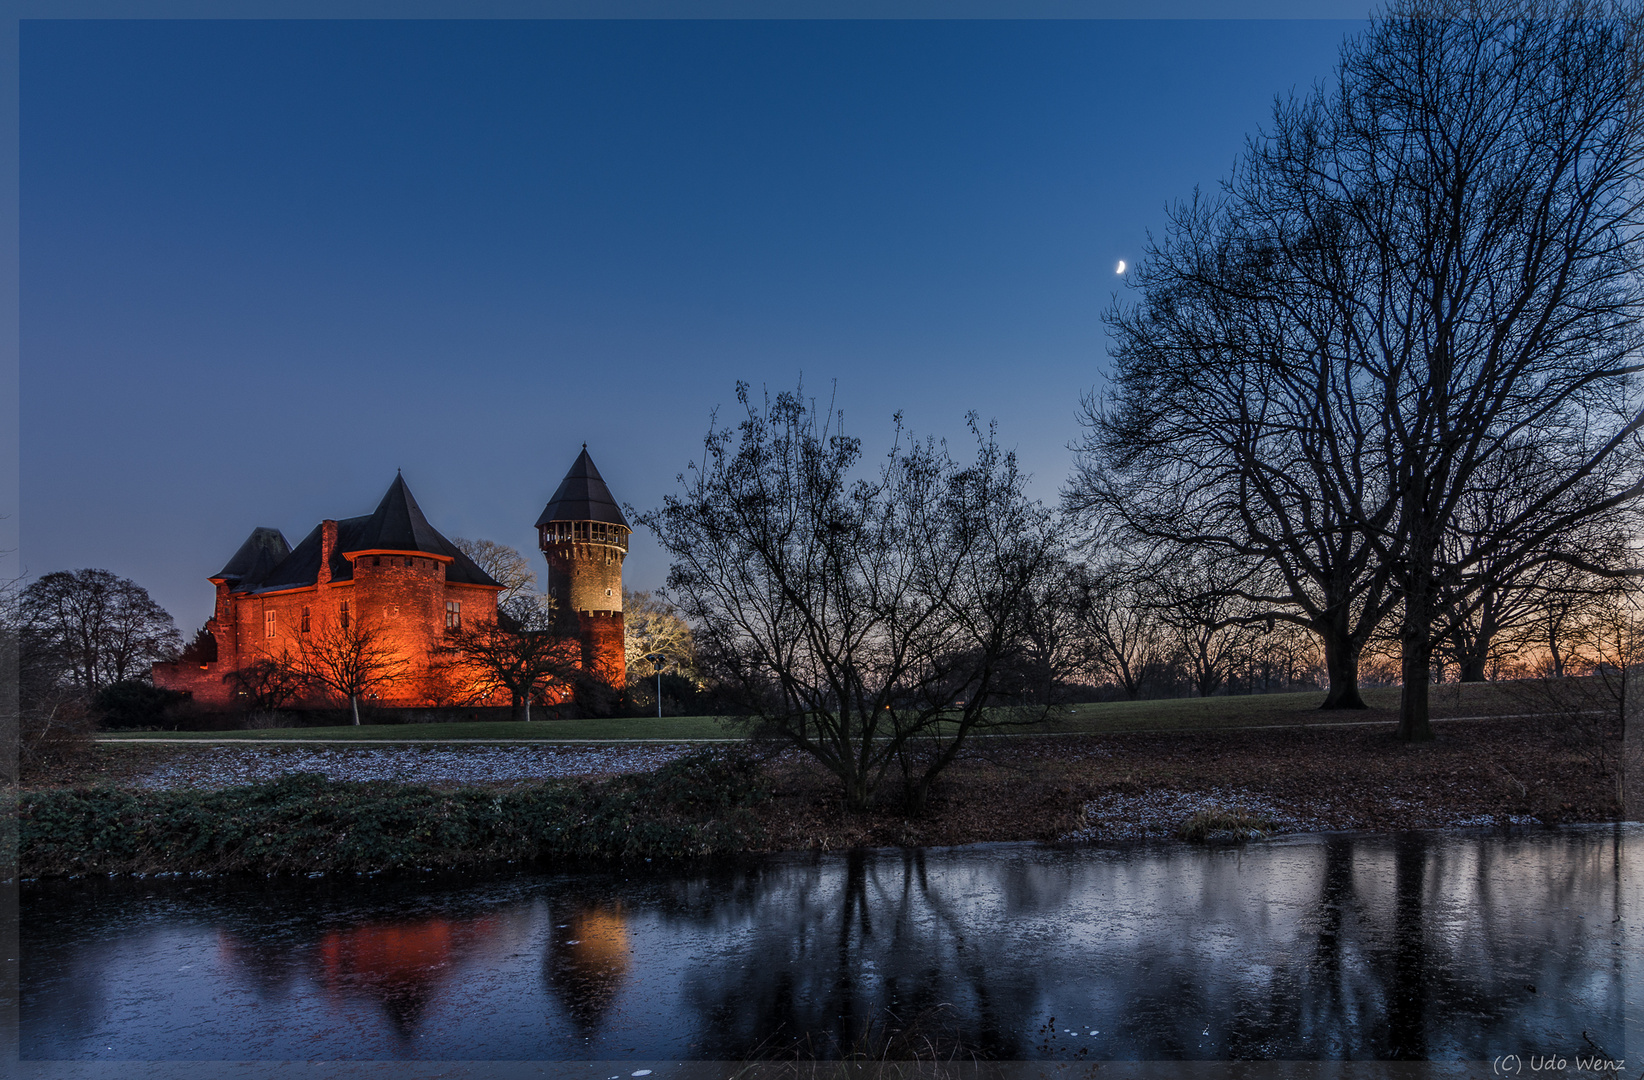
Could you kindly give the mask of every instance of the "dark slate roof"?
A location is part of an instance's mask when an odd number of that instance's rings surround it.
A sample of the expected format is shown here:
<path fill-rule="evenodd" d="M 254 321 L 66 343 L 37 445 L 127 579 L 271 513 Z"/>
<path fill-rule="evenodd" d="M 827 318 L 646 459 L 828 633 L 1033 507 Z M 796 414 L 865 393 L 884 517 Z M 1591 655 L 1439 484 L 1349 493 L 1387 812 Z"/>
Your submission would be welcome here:
<path fill-rule="evenodd" d="M 422 553 L 451 557 L 452 561 L 446 565 L 446 579 L 453 582 L 501 586 L 429 524 L 402 478 L 398 476 L 372 515 L 338 520 L 338 539 L 330 561 L 331 579 L 336 581 L 352 579 L 352 566 L 343 554 L 369 550 Z M 249 582 L 238 591 L 265 592 L 316 584 L 322 547 L 322 525 L 317 525 L 284 559 L 253 586 Z"/>
<path fill-rule="evenodd" d="M 280 531 L 270 527 L 257 527 L 237 550 L 225 566 L 214 578 L 223 578 L 235 585 L 251 585 L 263 581 L 269 572 L 290 554 L 290 547 Z"/>
<path fill-rule="evenodd" d="M 347 547 L 339 534 L 339 545 L 344 551 L 371 550 L 413 551 L 437 554 L 450 554 L 451 545 L 429 524 L 401 476 L 397 477 L 358 535 L 347 542 Z"/>
<path fill-rule="evenodd" d="M 538 527 L 554 521 L 595 521 L 615 524 L 630 528 L 614 498 L 593 463 L 585 446 L 560 485 L 555 491 L 536 523 Z"/>

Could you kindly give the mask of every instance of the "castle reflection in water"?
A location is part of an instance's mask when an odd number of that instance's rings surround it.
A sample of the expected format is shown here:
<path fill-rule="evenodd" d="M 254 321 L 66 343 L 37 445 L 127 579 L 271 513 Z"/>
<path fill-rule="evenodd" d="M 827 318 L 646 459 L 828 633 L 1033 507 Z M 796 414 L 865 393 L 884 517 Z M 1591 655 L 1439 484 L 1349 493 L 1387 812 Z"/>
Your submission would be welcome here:
<path fill-rule="evenodd" d="M 379 1007 L 402 1038 L 411 1039 L 430 1004 L 449 991 L 448 984 L 472 964 L 516 948 L 530 947 L 534 920 L 515 912 L 459 920 L 438 916 L 326 929 L 312 945 L 282 942 L 276 946 L 244 938 L 229 929 L 219 930 L 218 950 L 227 967 L 251 976 L 262 991 L 289 990 L 295 977 L 309 981 L 329 1008 L 346 1010 L 352 1003 L 369 1002 Z M 577 909 L 560 908 L 544 951 L 542 978 L 563 1012 L 584 1034 L 597 1030 L 617 997 L 629 965 L 629 943 L 619 904 L 591 904 Z"/>

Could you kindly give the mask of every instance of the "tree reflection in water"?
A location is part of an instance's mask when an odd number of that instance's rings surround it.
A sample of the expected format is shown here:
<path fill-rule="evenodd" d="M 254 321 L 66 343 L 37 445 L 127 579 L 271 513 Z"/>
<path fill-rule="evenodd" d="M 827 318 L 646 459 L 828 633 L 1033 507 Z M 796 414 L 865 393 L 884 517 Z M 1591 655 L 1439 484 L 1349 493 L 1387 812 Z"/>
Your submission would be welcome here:
<path fill-rule="evenodd" d="M 1594 831 L 1580 838 L 1335 835 L 1293 843 L 1208 851 L 1172 845 L 1121 853 L 1018 852 L 1004 866 L 971 853 L 866 853 L 764 870 L 719 897 L 712 919 L 730 942 L 740 930 L 746 941 L 696 965 L 684 975 L 683 993 L 701 1025 L 701 1056 L 726 1059 L 800 1053 L 831 1058 L 884 1048 L 885 1025 L 923 1021 L 943 1056 L 1111 1059 L 1470 1058 L 1534 1029 L 1567 1051 L 1587 1050 L 1580 1033 L 1618 1041 L 1623 986 L 1608 957 L 1610 940 L 1561 912 L 1609 911 L 1617 901 L 1619 839 Z"/>
<path fill-rule="evenodd" d="M 734 867 L 567 873 L 483 882 L 339 882 L 244 888 L 231 883 L 41 883 L 25 891 L 20 1019 L 26 1053 L 39 1057 L 432 1057 L 452 1060 L 617 1057 L 726 1060 L 792 1056 L 1113 1060 L 1400 1058 L 1477 1060 L 1519 1045 L 1567 1057 L 1620 1047 L 1629 925 L 1640 875 L 1621 866 L 1644 830 L 1628 827 L 1496 833 L 1300 837 L 1219 850 L 1164 843 L 1114 850 L 1011 846 L 767 859 Z"/>

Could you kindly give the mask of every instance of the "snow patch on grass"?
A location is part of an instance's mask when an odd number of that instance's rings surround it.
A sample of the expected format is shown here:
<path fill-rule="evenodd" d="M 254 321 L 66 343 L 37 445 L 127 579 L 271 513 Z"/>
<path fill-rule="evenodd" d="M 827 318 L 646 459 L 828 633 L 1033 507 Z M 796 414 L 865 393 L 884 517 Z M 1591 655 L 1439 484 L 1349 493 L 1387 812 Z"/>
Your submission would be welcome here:
<path fill-rule="evenodd" d="M 149 789 L 210 789 L 267 782 L 291 773 L 318 773 L 337 781 L 385 781 L 436 786 L 465 785 L 502 786 L 546 780 L 648 773 L 691 752 L 689 746 L 578 746 L 326 748 L 304 749 L 223 746 L 181 751 L 133 782 L 132 786 Z"/>

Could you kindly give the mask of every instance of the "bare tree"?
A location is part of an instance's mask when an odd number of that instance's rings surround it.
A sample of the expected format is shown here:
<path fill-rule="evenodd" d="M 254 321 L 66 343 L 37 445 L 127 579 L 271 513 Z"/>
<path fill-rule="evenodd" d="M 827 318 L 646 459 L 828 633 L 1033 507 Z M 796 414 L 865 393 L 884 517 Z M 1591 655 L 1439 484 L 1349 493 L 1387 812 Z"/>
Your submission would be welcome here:
<path fill-rule="evenodd" d="M 482 570 L 505 588 L 497 597 L 498 607 L 513 609 L 523 603 L 540 605 L 546 598 L 534 592 L 536 577 L 531 562 L 515 548 L 485 539 L 472 540 L 458 537 L 451 542 Z"/>
<path fill-rule="evenodd" d="M 1050 705 L 1068 700 L 1089 677 L 1088 644 L 1083 633 L 1081 606 L 1085 577 L 1082 566 L 1060 559 L 1022 599 L 1018 644 L 1006 654 L 1001 683 L 1002 699 L 1025 705 Z"/>
<path fill-rule="evenodd" d="M 1137 564 L 1115 559 L 1092 566 L 1075 567 L 1070 601 L 1077 621 L 1075 631 L 1086 668 L 1093 676 L 1117 686 L 1130 701 L 1140 697 L 1148 680 L 1166 665 L 1168 658 L 1167 629 L 1151 589 L 1150 580 Z"/>
<path fill-rule="evenodd" d="M 91 747 L 91 734 L 95 726 L 89 707 L 89 696 L 72 674 L 68 658 L 52 634 L 35 623 L 32 612 L 22 602 L 22 591 L 16 581 L 0 584 L 0 692 L 4 692 L 5 734 L 17 749 L 17 758 L 7 763 L 5 780 L 15 783 L 19 764 L 27 770 L 82 753 Z"/>
<path fill-rule="evenodd" d="M 1635 12 L 1580 3 L 1409 1 L 1345 44 L 1333 87 L 1278 106 L 1270 133 L 1255 141 L 1221 202 L 1183 208 L 1142 280 L 1148 301 L 1136 312 L 1118 312 L 1120 393 L 1091 411 L 1090 482 L 1074 485 L 1104 511 L 1115 505 L 1138 532 L 1177 515 L 1168 539 L 1267 558 L 1287 581 L 1275 617 L 1291 604 L 1323 637 L 1335 692 L 1341 641 L 1361 648 L 1396 602 L 1403 681 L 1399 736 L 1430 739 L 1427 690 L 1436 647 L 1454 631 L 1450 618 L 1499 578 L 1493 570 L 1553 558 L 1584 565 L 1581 554 L 1560 543 L 1589 521 L 1630 509 L 1643 491 L 1634 376 L 1640 371 L 1641 294 L 1639 28 Z M 1453 544 L 1463 506 L 1502 457 L 1520 458 L 1514 509 L 1468 543 Z M 1121 488 L 1125 468 L 1144 477 L 1144 514 L 1127 513 Z M 1187 454 L 1158 449 L 1175 428 L 1188 437 Z M 1333 611 L 1349 630 L 1344 638 L 1325 625 Z"/>
<path fill-rule="evenodd" d="M 236 703 L 247 712 L 266 718 L 302 694 L 306 681 L 300 664 L 288 653 L 283 653 L 280 657 L 257 660 L 223 676 L 223 680 L 232 690 Z"/>
<path fill-rule="evenodd" d="M 679 675 L 700 686 L 702 679 L 696 663 L 695 645 L 690 626 L 672 603 L 663 597 L 647 591 L 625 591 L 623 596 L 626 666 L 631 683 L 639 683 L 656 676 L 656 665 L 646 658 L 659 653 L 667 658 L 661 670 Z"/>
<path fill-rule="evenodd" d="M 1057 540 L 1049 512 L 1026 498 L 1015 460 L 971 419 L 978 442 L 976 459 L 961 466 L 941 444 L 901 439 L 877 474 L 857 476 L 861 442 L 842 433 L 837 415 L 817 409 L 796 391 L 756 404 L 743 383 L 737 393 L 746 415 L 735 432 L 712 426 L 702 463 L 680 478 L 683 491 L 641 518 L 672 558 L 669 588 L 693 626 L 699 650 L 713 664 L 724 688 L 778 736 L 816 758 L 839 778 L 848 808 L 866 808 L 888 771 L 900 766 L 908 808 L 920 812 L 936 777 L 952 762 L 971 733 L 998 720 L 1001 663 L 1019 640 L 1024 598 L 1055 565 Z"/>
<path fill-rule="evenodd" d="M 516 604 L 493 620 L 476 620 L 447 635 L 446 650 L 460 682 L 469 687 L 474 697 L 484 698 L 497 691 L 507 692 L 515 710 L 523 712 L 523 721 L 530 722 L 532 700 L 554 683 L 570 687 L 581 672 L 582 646 L 579 638 L 558 633 L 552 627 L 552 615 L 545 606 Z"/>
<path fill-rule="evenodd" d="M 1085 433 L 1066 495 L 1068 506 L 1111 542 L 1135 548 L 1147 564 L 1166 564 L 1186 553 L 1263 561 L 1271 570 L 1246 597 L 1254 616 L 1297 624 L 1319 635 L 1330 683 L 1322 708 L 1364 708 L 1357 681 L 1360 654 L 1396 602 L 1373 536 L 1397 516 L 1387 484 L 1370 466 L 1381 437 L 1376 409 L 1356 399 L 1340 307 L 1358 289 L 1359 269 L 1354 261 L 1323 260 L 1320 243 L 1290 243 L 1281 194 L 1272 192 L 1262 165 L 1267 154 L 1283 154 L 1258 142 L 1220 201 L 1195 199 L 1174 209 L 1164 239 L 1151 245 L 1135 276 L 1142 302 L 1108 312 L 1115 366 L 1113 391 L 1083 402 Z"/>
<path fill-rule="evenodd" d="M 1330 142 L 1322 157 L 1290 173 L 1290 187 L 1343 222 L 1341 233 L 1373 259 L 1356 321 L 1367 345 L 1364 378 L 1383 404 L 1388 438 L 1383 468 L 1398 508 L 1398 519 L 1373 534 L 1403 604 L 1401 738 L 1429 739 L 1427 684 L 1435 645 L 1446 636 L 1444 593 L 1449 582 L 1460 598 L 1489 584 L 1488 563 L 1515 565 L 1534 552 L 1581 562 L 1581 555 L 1555 546 L 1585 523 L 1631 507 L 1644 489 L 1638 432 L 1644 420 L 1631 384 L 1640 362 L 1644 256 L 1638 216 L 1642 156 L 1637 14 L 1585 5 L 1501 4 L 1400 7 L 1344 56 L 1339 88 L 1328 109 L 1298 114 L 1305 130 Z M 1462 505 L 1497 460 L 1514 460 L 1518 493 L 1510 509 L 1462 556 L 1446 559 L 1445 536 L 1456 528 Z"/>
<path fill-rule="evenodd" d="M 353 725 L 360 725 L 359 698 L 394 685 L 408 674 L 409 663 L 380 630 L 361 617 L 354 618 L 346 625 L 320 616 L 313 632 L 298 639 L 299 653 L 293 658 L 302 677 L 314 685 L 348 700 Z"/>
<path fill-rule="evenodd" d="M 182 644 L 173 620 L 138 584 L 99 568 L 47 574 L 25 587 L 18 598 L 19 617 L 27 623 L 44 648 L 52 649 L 63 661 L 68 677 L 86 694 L 131 677 L 146 677 L 152 664 L 174 655 Z"/>
<path fill-rule="evenodd" d="M 1188 556 L 1159 571 L 1158 601 L 1164 621 L 1174 630 L 1181 655 L 1199 697 L 1209 697 L 1227 680 L 1237 657 L 1251 635 L 1241 590 L 1251 576 L 1249 569 L 1230 564 L 1229 560 Z"/>
<path fill-rule="evenodd" d="M 1522 443 L 1480 464 L 1470 488 L 1458 499 L 1453 521 L 1441 543 L 1441 566 L 1467 569 L 1448 572 L 1438 585 L 1439 605 L 1450 634 L 1436 645 L 1440 655 L 1455 662 L 1460 682 L 1483 681 L 1489 671 L 1532 643 L 1528 640 L 1532 626 L 1543 618 L 1545 606 L 1570 598 L 1571 591 L 1589 591 L 1595 583 L 1613 583 L 1639 560 L 1630 542 L 1630 515 L 1618 507 L 1609 514 L 1594 514 L 1542 545 L 1500 543 L 1502 531 L 1523 513 L 1527 503 L 1539 497 L 1538 480 L 1547 471 L 1540 448 Z M 1598 575 L 1585 568 L 1603 568 Z"/>

